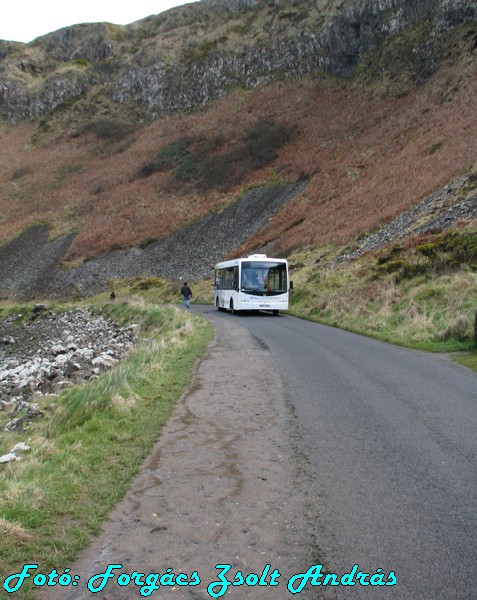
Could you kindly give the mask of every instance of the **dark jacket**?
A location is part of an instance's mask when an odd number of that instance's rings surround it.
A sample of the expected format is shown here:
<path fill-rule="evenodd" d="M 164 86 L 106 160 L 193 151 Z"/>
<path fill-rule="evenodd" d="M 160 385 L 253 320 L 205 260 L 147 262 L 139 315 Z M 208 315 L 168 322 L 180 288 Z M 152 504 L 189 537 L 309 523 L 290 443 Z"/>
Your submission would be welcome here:
<path fill-rule="evenodd" d="M 181 289 L 181 294 L 184 296 L 190 297 L 192 296 L 192 292 L 190 287 L 188 285 L 184 285 Z"/>

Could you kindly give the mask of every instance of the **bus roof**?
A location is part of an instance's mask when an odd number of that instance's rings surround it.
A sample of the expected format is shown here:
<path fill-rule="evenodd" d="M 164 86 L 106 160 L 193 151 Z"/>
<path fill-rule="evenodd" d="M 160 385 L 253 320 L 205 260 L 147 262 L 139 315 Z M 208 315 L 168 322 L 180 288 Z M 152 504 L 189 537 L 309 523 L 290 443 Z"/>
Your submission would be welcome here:
<path fill-rule="evenodd" d="M 283 258 L 275 258 L 269 257 L 265 254 L 254 254 L 247 257 L 243 257 L 221 262 L 216 264 L 215 267 L 216 269 L 227 268 L 232 266 L 236 266 L 243 262 L 253 261 L 264 262 L 281 262 L 286 264 L 287 260 Z"/>

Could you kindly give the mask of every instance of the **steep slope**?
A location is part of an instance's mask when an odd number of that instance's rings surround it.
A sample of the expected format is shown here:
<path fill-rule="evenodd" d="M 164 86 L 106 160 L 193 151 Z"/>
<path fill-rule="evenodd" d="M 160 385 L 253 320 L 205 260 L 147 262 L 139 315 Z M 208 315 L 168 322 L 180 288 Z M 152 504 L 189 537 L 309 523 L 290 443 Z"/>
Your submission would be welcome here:
<path fill-rule="evenodd" d="M 68 234 L 49 242 L 47 226 L 38 225 L 30 228 L 13 240 L 0 246 L 0 289 L 6 297 L 18 299 L 31 299 L 41 297 L 58 297 L 91 295 L 108 289 L 109 282 L 114 279 L 140 277 L 146 275 L 179 280 L 197 280 L 212 276 L 215 263 L 257 232 L 268 219 L 272 218 L 277 210 L 306 187 L 306 180 L 292 185 L 270 185 L 252 190 L 223 211 L 213 212 L 200 219 L 177 230 L 161 239 L 142 246 L 124 250 L 119 249 L 104 253 L 75 268 L 62 270 L 59 266 L 75 235 Z"/>
<path fill-rule="evenodd" d="M 235 250 L 241 252 L 266 247 L 270 253 L 283 253 L 328 242 L 345 243 L 385 223 L 473 167 L 477 161 L 476 120 L 476 2 L 460 0 L 415 3 L 408 0 L 376 0 L 299 2 L 209 1 L 175 9 L 124 28 L 107 24 L 78 26 L 55 32 L 28 45 L 0 42 L 0 114 L 4 116 L 0 128 L 0 239 L 6 242 L 35 222 L 50 226 L 50 239 L 75 233 L 64 260 L 72 268 L 99 254 L 165 239 L 172 231 L 231 206 L 249 189 L 271 183 L 288 184 L 307 179 L 307 188 L 277 211 L 276 216 Z"/>

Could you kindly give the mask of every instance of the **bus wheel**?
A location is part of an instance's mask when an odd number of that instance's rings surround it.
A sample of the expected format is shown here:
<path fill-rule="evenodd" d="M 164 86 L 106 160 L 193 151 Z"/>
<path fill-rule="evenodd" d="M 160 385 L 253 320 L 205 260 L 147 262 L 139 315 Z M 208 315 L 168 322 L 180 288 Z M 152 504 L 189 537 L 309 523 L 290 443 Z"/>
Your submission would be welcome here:
<path fill-rule="evenodd" d="M 272 313 L 273 315 L 277 316 L 279 313 L 279 311 L 277 310 L 273 310 Z"/>
<path fill-rule="evenodd" d="M 231 298 L 230 303 L 230 310 L 232 314 L 239 314 L 239 311 L 234 308 L 233 298 L 232 300 Z"/>
<path fill-rule="evenodd" d="M 222 310 L 219 304 L 219 298 L 217 297 L 215 302 L 215 306 L 217 311 L 221 311 Z"/>

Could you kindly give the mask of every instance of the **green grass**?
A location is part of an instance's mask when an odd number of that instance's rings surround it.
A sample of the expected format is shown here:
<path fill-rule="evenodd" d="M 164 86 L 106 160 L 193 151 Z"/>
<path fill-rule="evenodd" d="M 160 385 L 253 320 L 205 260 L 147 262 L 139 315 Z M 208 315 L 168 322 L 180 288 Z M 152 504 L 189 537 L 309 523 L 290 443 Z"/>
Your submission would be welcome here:
<path fill-rule="evenodd" d="M 156 277 L 148 277 L 138 277 L 126 279 L 118 279 L 110 282 L 110 288 L 114 290 L 118 298 L 134 298 L 141 302 L 153 303 L 158 305 L 165 304 L 182 304 L 182 298 L 180 291 L 182 284 L 180 281 L 171 281 Z M 192 303 L 203 304 L 213 304 L 213 281 L 210 277 L 201 281 L 191 282 L 193 294 Z M 101 296 L 105 301 L 109 296 L 109 292 Z"/>
<path fill-rule="evenodd" d="M 42 573 L 68 564 L 99 530 L 107 514 L 124 495 L 146 456 L 150 453 L 184 388 L 191 380 L 195 362 L 204 352 L 211 337 L 211 326 L 198 316 L 172 307 L 135 306 L 129 303 L 112 303 L 95 309 L 122 323 L 138 323 L 141 328 L 141 340 L 126 360 L 91 383 L 69 388 L 56 398 L 44 398 L 39 401 L 45 416 L 34 423 L 28 433 L 3 433 L 2 447 L 8 448 L 18 441 L 27 441 L 31 448 L 22 461 L 2 465 L 0 472 L 0 580 L 29 563 L 39 563 Z M 22 588 L 22 599 L 32 598 L 34 593 L 31 587 Z"/>
<path fill-rule="evenodd" d="M 477 372 L 477 351 L 474 351 L 473 353 L 465 355 L 457 355 L 453 356 L 453 360 L 458 363 Z"/>
<path fill-rule="evenodd" d="M 475 367 L 477 351 L 473 328 L 477 305 L 477 274 L 475 268 L 474 233 L 465 232 L 461 234 L 451 233 L 432 239 L 432 246 L 392 247 L 363 256 L 359 259 L 332 266 L 338 251 L 331 248 L 305 252 L 295 255 L 290 262 L 299 264 L 299 268 L 291 271 L 295 289 L 291 301 L 290 312 L 299 317 L 334 326 L 395 344 L 435 352 L 456 353 L 456 360 L 471 368 Z M 431 254 L 431 260 L 421 261 L 423 252 Z"/>

